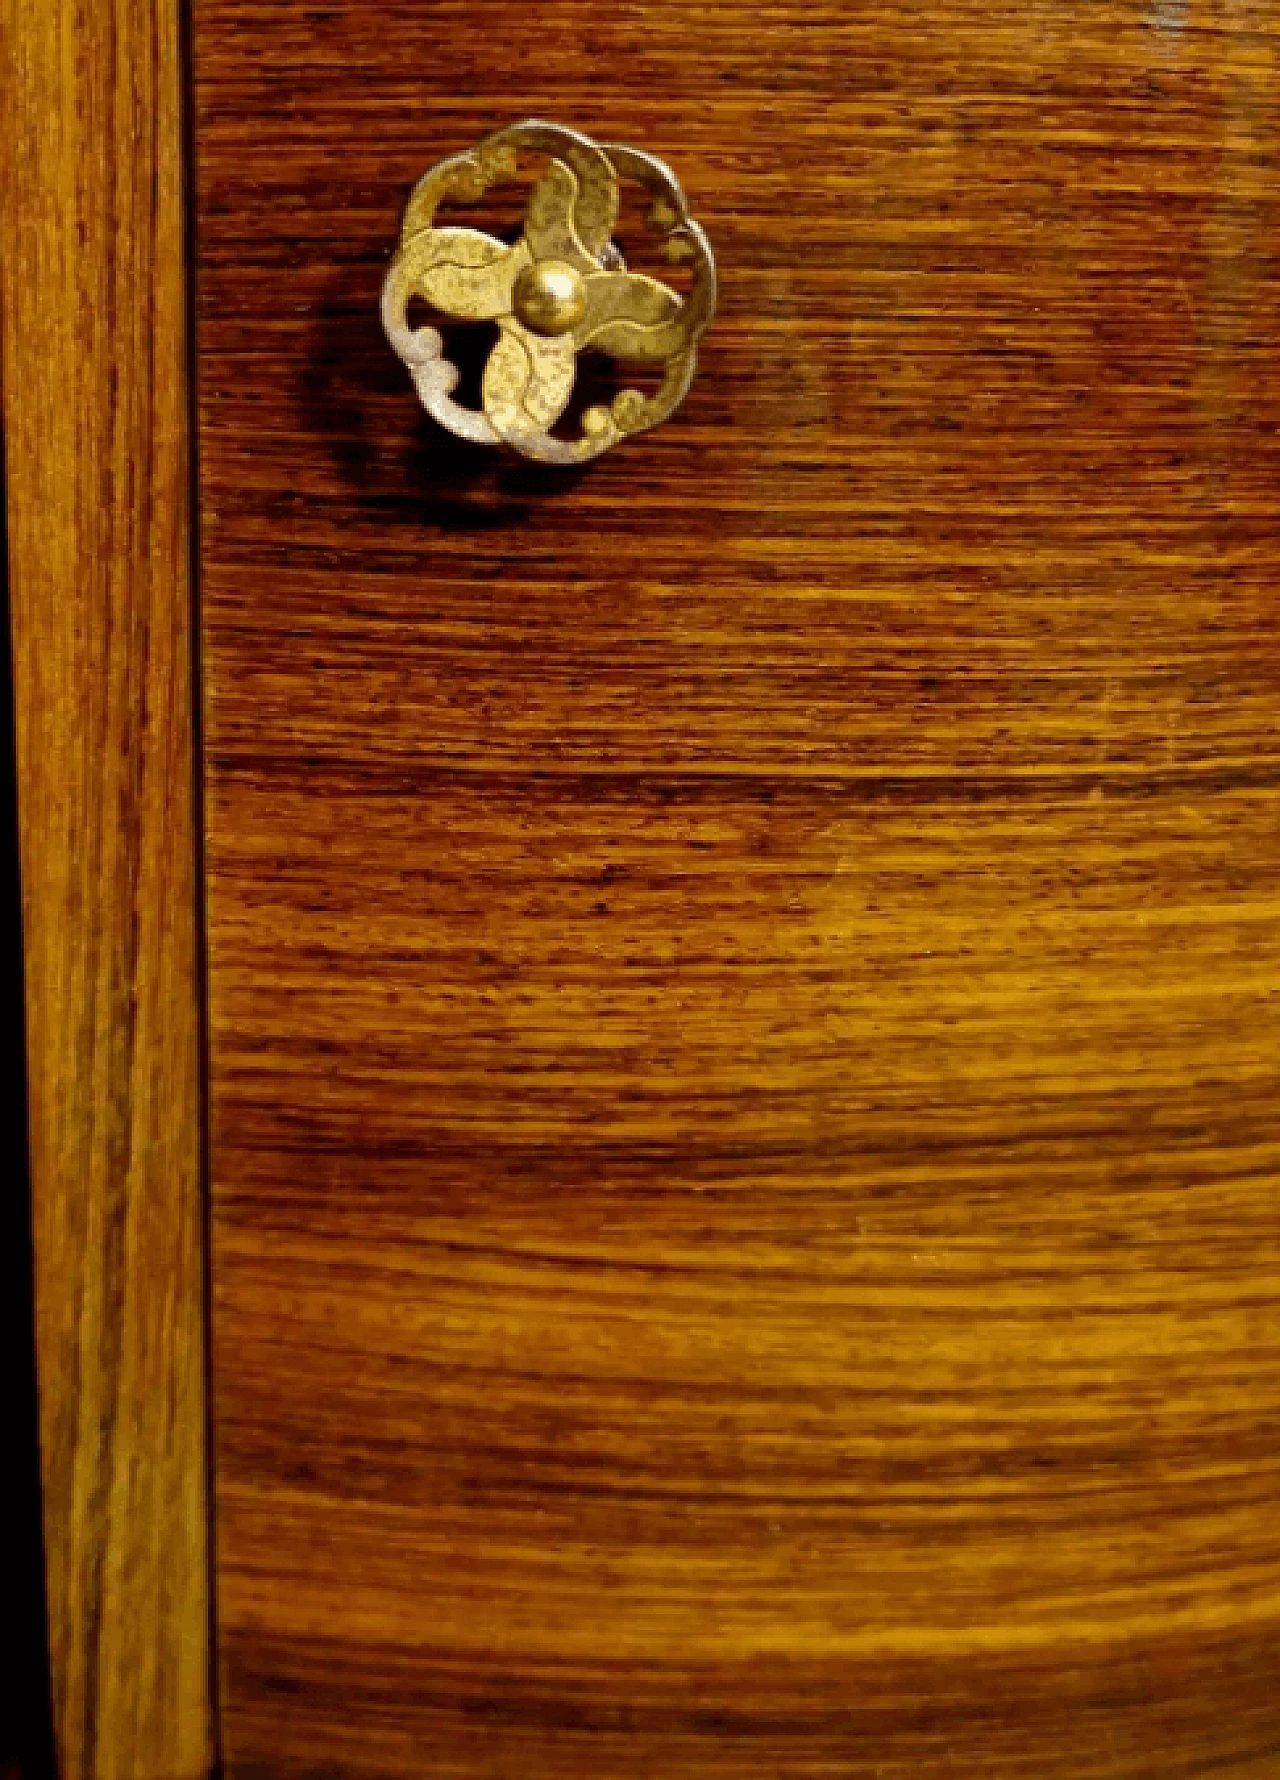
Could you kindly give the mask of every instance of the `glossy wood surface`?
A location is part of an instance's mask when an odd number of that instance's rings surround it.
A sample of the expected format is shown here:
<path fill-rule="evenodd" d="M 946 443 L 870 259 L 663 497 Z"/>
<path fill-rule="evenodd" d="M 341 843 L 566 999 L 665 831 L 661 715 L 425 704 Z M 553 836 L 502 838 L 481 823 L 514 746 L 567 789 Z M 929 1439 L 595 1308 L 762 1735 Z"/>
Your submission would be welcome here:
<path fill-rule="evenodd" d="M 61 1780 L 195 1780 L 209 1772 L 210 1746 L 202 1212 L 194 792 L 188 396 L 180 20 L 174 0 L 118 0 L 110 6 L 4 0 L 0 8 L 0 311 L 27 1022 L 27 1063 L 48 1614 Z M 22 1192 L 20 1141 L 7 1132 L 4 1193 Z M 19 1430 L 7 1428 L 6 1476 L 20 1470 Z M 10 1622 L 8 1632 L 28 1645 L 35 1629 Z M 6 1621 L 21 1602 L 6 1577 Z"/>
<path fill-rule="evenodd" d="M 216 1412 L 223 1725 L 234 1780 L 784 1780 L 1159 1780 L 1280 1774 L 1280 718 L 1280 153 L 1276 10 L 1249 4 L 618 5 L 195 3 L 216 1293 Z M 377 295 L 408 187 L 428 164 L 526 112 L 670 158 L 719 252 L 724 296 L 692 397 L 675 422 L 574 477 L 507 465 L 432 434 L 378 328 Z"/>

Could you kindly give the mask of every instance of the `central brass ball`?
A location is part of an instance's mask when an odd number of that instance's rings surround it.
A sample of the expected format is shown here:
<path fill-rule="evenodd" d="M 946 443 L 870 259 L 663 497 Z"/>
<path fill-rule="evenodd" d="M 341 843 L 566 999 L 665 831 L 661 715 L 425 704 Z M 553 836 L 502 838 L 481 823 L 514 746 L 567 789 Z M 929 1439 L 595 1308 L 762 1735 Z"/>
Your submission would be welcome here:
<path fill-rule="evenodd" d="M 584 280 L 573 266 L 559 260 L 544 260 L 527 266 L 517 279 L 513 293 L 516 316 L 529 328 L 539 334 L 553 336 L 564 334 L 576 326 L 586 312 Z"/>

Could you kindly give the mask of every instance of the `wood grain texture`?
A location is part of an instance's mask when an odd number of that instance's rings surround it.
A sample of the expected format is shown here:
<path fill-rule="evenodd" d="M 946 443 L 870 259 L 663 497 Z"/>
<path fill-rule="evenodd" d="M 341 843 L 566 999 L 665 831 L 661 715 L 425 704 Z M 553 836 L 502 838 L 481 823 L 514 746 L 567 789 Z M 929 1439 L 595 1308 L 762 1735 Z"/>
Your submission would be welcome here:
<path fill-rule="evenodd" d="M 179 12 L 175 0 L 118 0 L 111 6 L 5 0 L 3 11 L 3 372 L 28 1025 L 31 1154 L 49 1617 L 62 1780 L 195 1780 L 209 1768 L 201 1145 L 193 801 L 190 533 Z"/>
<path fill-rule="evenodd" d="M 1272 1780 L 1280 1771 L 1280 738 L 1279 50 L 1275 9 L 1241 3 L 615 6 L 196 0 L 221 1638 L 228 1756 L 234 1780 L 784 1780 Z M 682 416 L 576 478 L 504 465 L 431 434 L 377 325 L 376 300 L 407 188 L 427 164 L 526 112 L 657 151 L 674 163 L 721 258 L 724 303 Z"/>

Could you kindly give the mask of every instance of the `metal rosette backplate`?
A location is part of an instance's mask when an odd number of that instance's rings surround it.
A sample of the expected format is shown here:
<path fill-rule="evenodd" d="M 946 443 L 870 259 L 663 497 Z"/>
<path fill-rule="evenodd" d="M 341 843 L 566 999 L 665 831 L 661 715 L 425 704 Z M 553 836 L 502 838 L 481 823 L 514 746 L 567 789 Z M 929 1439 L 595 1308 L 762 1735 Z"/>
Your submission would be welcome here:
<path fill-rule="evenodd" d="M 698 341 L 714 315 L 717 291 L 713 253 L 669 167 L 655 157 L 623 145 L 601 144 L 562 126 L 529 119 L 500 131 L 470 151 L 439 163 L 417 184 L 406 208 L 400 243 L 384 285 L 381 310 L 388 339 L 409 370 L 423 405 L 441 427 L 473 443 L 506 446 L 530 459 L 549 464 L 582 464 L 669 417 L 688 393 L 696 369 Z M 512 245 L 473 228 L 437 225 L 437 212 L 444 204 L 475 204 L 491 187 L 519 178 L 521 157 L 546 156 L 545 169 L 530 190 L 522 237 Z M 483 371 L 481 409 L 466 408 L 454 399 L 460 371 L 445 355 L 444 335 L 433 325 L 410 326 L 407 310 L 415 297 L 454 322 L 490 322 L 500 333 Z M 692 285 L 683 297 L 661 280 L 628 269 L 612 237 L 617 221 L 622 180 L 640 185 L 648 202 L 647 222 L 666 260 L 691 266 Z M 552 436 L 571 399 L 582 352 L 603 353 L 622 366 L 658 368 L 659 386 L 650 394 L 626 386 L 607 404 L 586 409 L 577 438 Z"/>

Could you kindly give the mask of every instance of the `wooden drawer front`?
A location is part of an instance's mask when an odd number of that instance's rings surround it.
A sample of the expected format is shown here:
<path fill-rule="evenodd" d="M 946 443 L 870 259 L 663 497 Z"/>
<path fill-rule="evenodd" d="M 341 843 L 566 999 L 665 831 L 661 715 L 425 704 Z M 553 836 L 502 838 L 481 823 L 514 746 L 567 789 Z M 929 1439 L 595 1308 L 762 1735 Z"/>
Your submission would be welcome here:
<path fill-rule="evenodd" d="M 213 1166 L 216 1489 L 223 1733 L 233 1780 L 1145 1780 L 1276 1773 L 1280 1525 L 1274 1416 L 1280 1385 L 1277 473 L 1280 193 L 1273 13 L 1220 5 L 618 6 L 194 0 L 201 501 Z M 673 422 L 577 474 L 522 467 L 434 433 L 381 334 L 376 301 L 408 187 L 427 165 L 526 113 L 657 151 L 674 164 L 720 255 L 724 294 L 691 398 Z"/>

